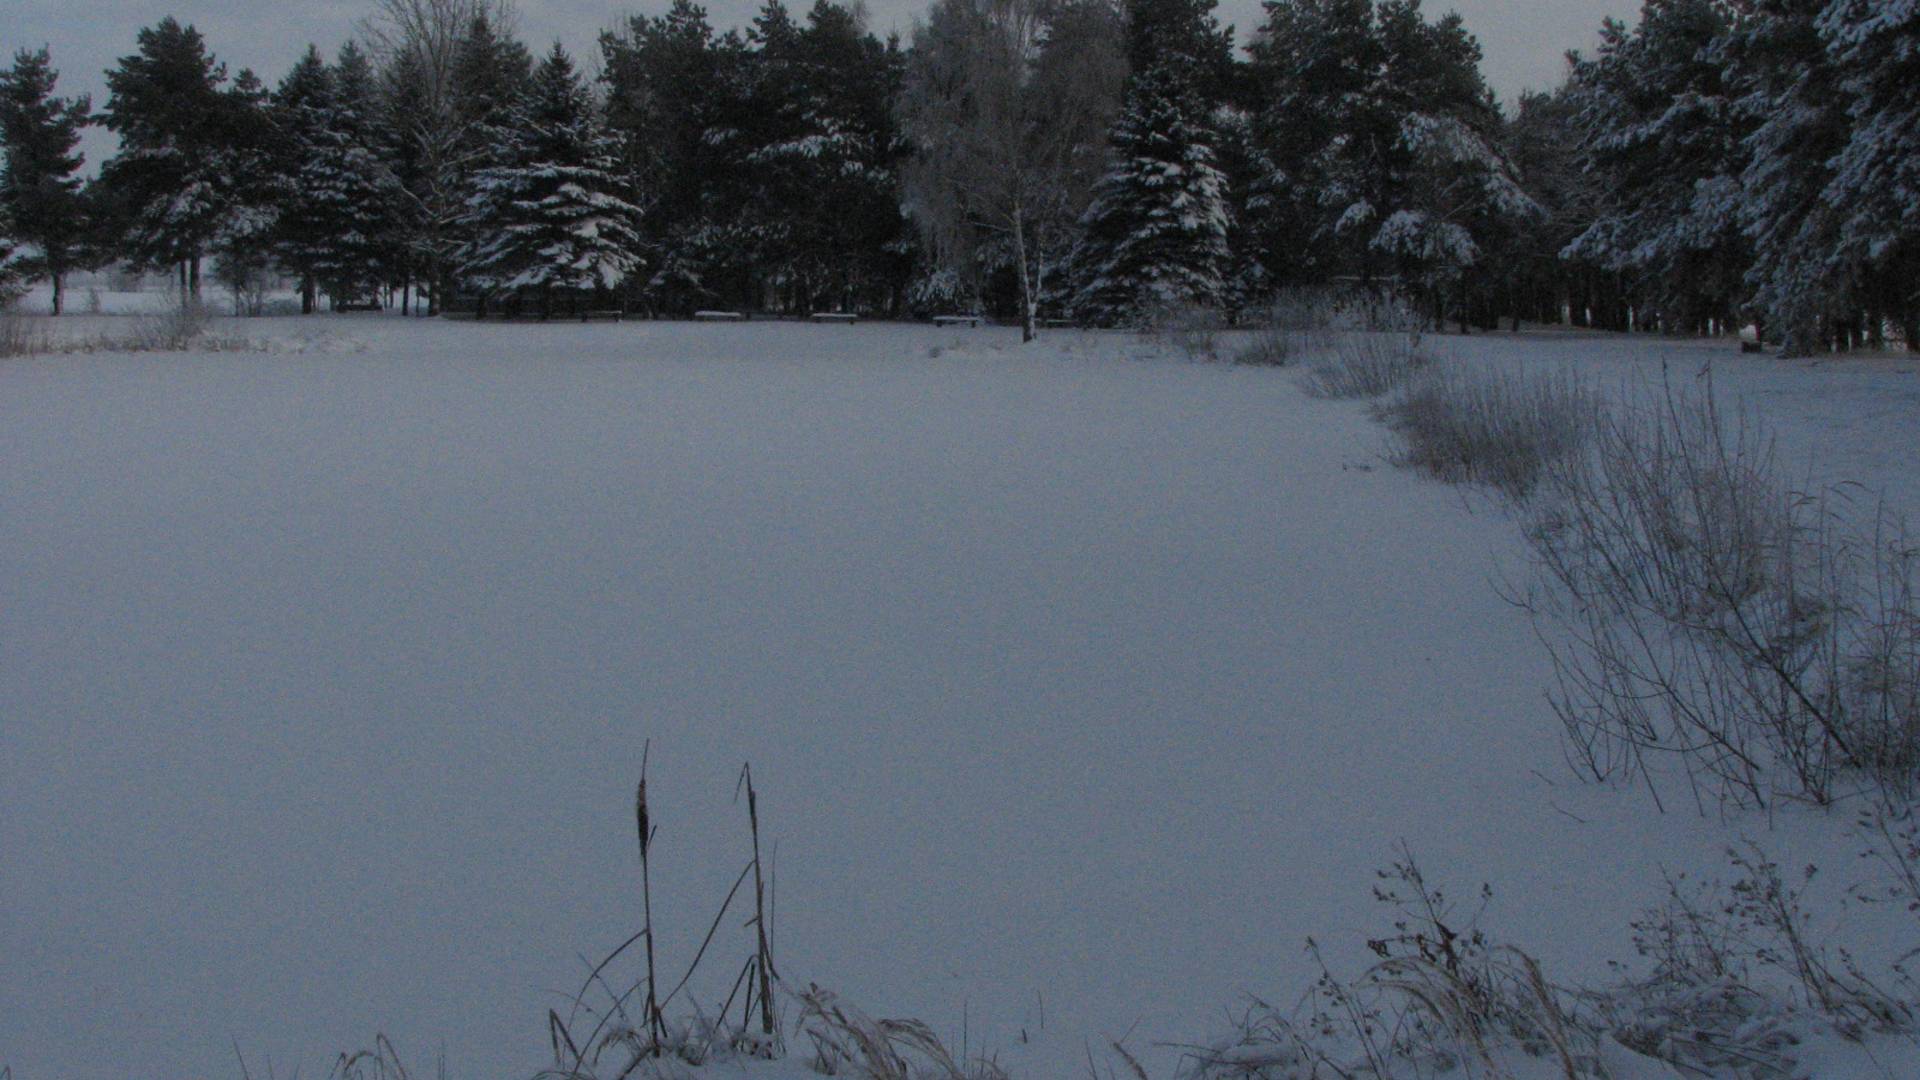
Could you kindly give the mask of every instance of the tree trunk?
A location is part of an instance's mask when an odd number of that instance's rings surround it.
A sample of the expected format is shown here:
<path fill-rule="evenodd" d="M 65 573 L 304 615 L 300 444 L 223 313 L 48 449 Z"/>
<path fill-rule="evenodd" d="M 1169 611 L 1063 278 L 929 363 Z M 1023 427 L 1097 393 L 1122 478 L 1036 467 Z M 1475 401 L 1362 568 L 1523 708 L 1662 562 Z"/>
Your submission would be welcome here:
<path fill-rule="evenodd" d="M 57 317 L 63 313 L 64 301 L 64 274 L 60 272 L 51 273 L 52 292 L 52 314 Z"/>
<path fill-rule="evenodd" d="M 1021 319 L 1023 344 L 1032 342 L 1035 338 L 1034 319 L 1036 303 L 1034 295 L 1034 285 L 1030 276 L 1023 224 L 1020 215 L 1016 212 L 1013 223 L 1013 235 L 1015 247 L 1017 270 L 1020 278 L 1022 301 Z"/>
<path fill-rule="evenodd" d="M 180 303 L 184 306 L 188 303 L 190 298 L 189 289 L 187 261 L 183 259 L 178 265 Z"/>
<path fill-rule="evenodd" d="M 201 276 L 201 261 L 200 256 L 196 254 L 191 259 L 189 265 L 190 288 L 192 301 L 197 303 L 202 299 Z"/>
<path fill-rule="evenodd" d="M 317 292 L 316 283 L 311 273 L 302 276 L 300 293 L 301 299 L 301 310 L 303 315 L 310 315 L 314 313 L 317 305 Z"/>

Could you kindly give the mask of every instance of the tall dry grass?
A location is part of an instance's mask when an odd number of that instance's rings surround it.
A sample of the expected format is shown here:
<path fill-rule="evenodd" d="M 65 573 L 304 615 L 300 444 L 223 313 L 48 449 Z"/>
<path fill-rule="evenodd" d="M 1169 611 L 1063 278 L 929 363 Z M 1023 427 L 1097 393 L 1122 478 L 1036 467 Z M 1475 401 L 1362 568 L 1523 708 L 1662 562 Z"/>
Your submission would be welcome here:
<path fill-rule="evenodd" d="M 1381 407 L 1381 414 L 1397 438 L 1396 460 L 1445 482 L 1483 484 L 1516 501 L 1524 501 L 1552 470 L 1585 453 L 1600 422 L 1601 404 L 1598 395 L 1569 373 L 1473 369 L 1444 364 L 1411 379 Z"/>

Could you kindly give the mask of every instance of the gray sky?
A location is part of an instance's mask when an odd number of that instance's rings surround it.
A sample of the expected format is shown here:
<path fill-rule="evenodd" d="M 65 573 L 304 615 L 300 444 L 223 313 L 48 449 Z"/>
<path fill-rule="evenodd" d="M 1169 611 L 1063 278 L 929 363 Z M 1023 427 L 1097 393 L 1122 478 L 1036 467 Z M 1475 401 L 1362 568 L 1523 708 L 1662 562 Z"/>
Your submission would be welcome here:
<path fill-rule="evenodd" d="M 103 71 L 132 50 L 137 30 L 170 15 L 198 27 L 217 56 L 235 69 L 251 67 L 272 86 L 312 41 L 329 54 L 352 33 L 356 20 L 372 6 L 365 0 L 0 0 L 0 43 L 8 63 L 15 48 L 51 45 L 63 93 L 90 92 L 101 106 L 106 96 Z M 1524 89 L 1549 87 L 1560 80 L 1567 48 L 1590 48 L 1603 16 L 1632 19 L 1638 0 L 1428 0 L 1429 15 L 1458 9 L 1485 49 L 1487 78 L 1505 102 Z M 664 12 L 668 0 L 521 0 L 522 36 L 538 49 L 557 38 L 590 66 L 596 33 L 621 21 L 627 12 Z M 868 0 L 872 26 L 880 34 L 896 28 L 904 35 L 929 0 Z M 745 24 L 761 0 L 708 0 L 709 15 L 718 27 Z M 1243 43 L 1260 21 L 1259 0 L 1222 0 L 1219 15 L 1239 27 Z M 89 138 L 90 158 L 110 150 L 110 137 Z M 812 0 L 788 0 L 800 13 Z"/>

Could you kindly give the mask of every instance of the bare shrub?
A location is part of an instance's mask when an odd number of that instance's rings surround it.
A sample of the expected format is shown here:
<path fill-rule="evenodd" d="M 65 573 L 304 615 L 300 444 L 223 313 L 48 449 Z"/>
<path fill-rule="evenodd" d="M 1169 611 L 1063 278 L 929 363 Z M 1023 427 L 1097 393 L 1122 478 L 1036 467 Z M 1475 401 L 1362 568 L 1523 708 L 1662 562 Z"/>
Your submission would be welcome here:
<path fill-rule="evenodd" d="M 1873 1032 L 1911 1031 L 1916 1020 L 1915 1005 L 1867 976 L 1846 950 L 1830 948 L 1814 935 L 1802 894 L 1817 870 L 1808 866 L 1796 885 L 1755 845 L 1726 852 L 1737 876 L 1730 885 L 1669 878 L 1666 897 L 1632 924 L 1636 951 L 1652 965 L 1645 976 L 1592 996 L 1602 1023 L 1619 1042 L 1632 1049 L 1703 1075 L 1794 1075 L 1794 1051 L 1811 1021 L 1855 1041 Z"/>
<path fill-rule="evenodd" d="M 1660 800 L 1656 760 L 1676 762 L 1697 805 L 1769 806 L 1779 797 L 1825 804 L 1838 797 L 1844 777 L 1857 774 L 1901 794 L 1910 792 L 1920 757 L 1920 610 L 1913 601 L 1914 556 L 1899 525 L 1880 509 L 1863 530 L 1848 512 L 1852 489 L 1841 485 L 1805 494 L 1784 483 L 1765 436 L 1748 422 L 1723 415 L 1710 390 L 1683 393 L 1671 387 L 1651 406 L 1610 410 L 1595 426 L 1591 452 L 1552 468 L 1528 534 L 1541 582 L 1524 600 L 1543 630 L 1557 673 L 1552 704 L 1563 725 L 1570 760 L 1593 779 L 1639 780 Z"/>
<path fill-rule="evenodd" d="M 1430 357 L 1420 350 L 1418 334 L 1366 332 L 1348 332 L 1335 336 L 1333 358 L 1305 369 L 1301 377 L 1301 386 L 1311 396 L 1331 399 L 1378 398 L 1398 390 L 1432 362 Z"/>
<path fill-rule="evenodd" d="M 1569 374 L 1520 373 L 1438 368 L 1411 382 L 1403 392 L 1380 409 L 1398 439 L 1398 462 L 1420 469 L 1445 482 L 1484 484 L 1517 501 L 1525 499 L 1550 468 L 1584 452 L 1597 422 L 1599 404 L 1595 395 Z"/>
<path fill-rule="evenodd" d="M 1352 982 L 1338 978 L 1321 962 L 1321 975 L 1299 1008 L 1286 1013 L 1258 1000 L 1242 1015 L 1231 1037 L 1188 1053 L 1180 1080 L 1289 1080 L 1323 1076 L 1388 1078 L 1426 1076 L 1458 1071 L 1468 1076 L 1508 1076 L 1513 1059 L 1543 1058 L 1555 1063 L 1557 1073 L 1570 1078 L 1602 1076 L 1596 1052 L 1598 1029 L 1577 1010 L 1578 996 L 1549 984 L 1531 956 L 1516 947 L 1494 943 L 1477 925 L 1491 891 L 1482 887 L 1480 909 L 1463 917 L 1440 888 L 1429 884 L 1411 855 L 1403 847 L 1401 859 L 1380 874 L 1374 898 L 1394 908 L 1393 934 L 1367 943 L 1380 960 Z M 1319 961 L 1319 949 L 1310 939 L 1309 952 Z"/>
<path fill-rule="evenodd" d="M 1337 297 L 1326 289 L 1296 288 L 1278 291 L 1263 308 L 1249 313 L 1252 322 L 1251 341 L 1234 359 L 1236 363 L 1260 366 L 1285 366 L 1331 349 L 1334 339 L 1333 328 L 1338 308 Z"/>

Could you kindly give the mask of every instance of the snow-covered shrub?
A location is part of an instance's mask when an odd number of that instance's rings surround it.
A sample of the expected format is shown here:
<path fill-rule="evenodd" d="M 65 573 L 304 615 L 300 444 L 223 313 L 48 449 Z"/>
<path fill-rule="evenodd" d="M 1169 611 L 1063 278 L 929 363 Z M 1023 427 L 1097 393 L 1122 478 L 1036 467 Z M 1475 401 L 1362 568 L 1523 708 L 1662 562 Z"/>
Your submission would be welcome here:
<path fill-rule="evenodd" d="M 1235 358 L 1235 363 L 1264 366 L 1284 366 L 1330 349 L 1334 339 L 1332 331 L 1337 308 L 1336 297 L 1326 289 L 1295 288 L 1278 291 L 1262 308 L 1247 312 L 1252 323 L 1251 342 Z"/>
<path fill-rule="evenodd" d="M 945 314 L 971 313 L 978 309 L 978 304 L 961 275 L 952 268 L 934 268 L 915 279 L 909 287 L 907 294 L 908 310 L 915 315 L 924 318 Z"/>
<path fill-rule="evenodd" d="M 1783 798 L 1826 805 L 1842 793 L 1846 776 L 1866 778 L 1899 797 L 1910 796 L 1920 769 L 1920 605 L 1914 601 L 1915 559 L 1901 525 L 1881 508 L 1861 519 L 1851 512 L 1852 487 L 1798 492 L 1780 475 L 1765 435 L 1749 423 L 1723 415 L 1709 387 L 1704 391 L 1667 390 L 1657 401 L 1609 410 L 1595 424 L 1591 452 L 1551 469 L 1528 533 L 1540 581 L 1526 598 L 1556 664 L 1553 706 L 1564 727 L 1570 760 L 1595 780 L 1643 781 L 1658 800 L 1666 765 L 1678 766 L 1695 801 L 1761 807 Z"/>
<path fill-rule="evenodd" d="M 1398 462 L 1421 469 L 1448 483 L 1482 483 L 1515 500 L 1524 500 L 1550 468 L 1584 452 L 1597 420 L 1598 399 L 1569 374 L 1519 373 L 1440 367 L 1418 378 L 1380 410 L 1398 439 Z"/>

